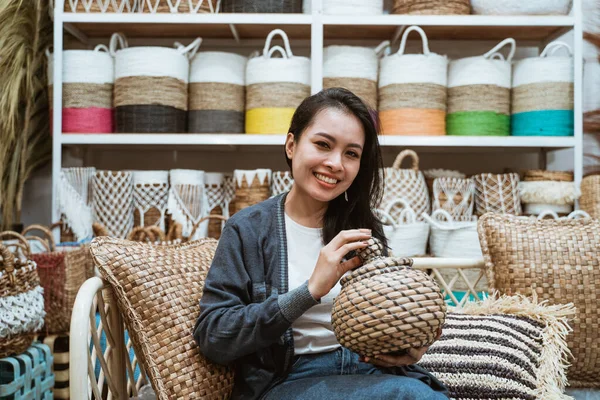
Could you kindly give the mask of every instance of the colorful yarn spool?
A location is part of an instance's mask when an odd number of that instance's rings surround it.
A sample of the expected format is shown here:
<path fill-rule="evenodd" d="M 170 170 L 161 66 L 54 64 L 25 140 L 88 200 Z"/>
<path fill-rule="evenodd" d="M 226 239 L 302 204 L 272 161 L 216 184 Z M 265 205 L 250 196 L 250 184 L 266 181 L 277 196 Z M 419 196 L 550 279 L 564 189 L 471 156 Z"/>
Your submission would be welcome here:
<path fill-rule="evenodd" d="M 191 60 L 190 73 L 189 96 L 188 131 L 195 133 L 244 133 L 245 73 L 247 58 L 238 54 L 222 52 L 200 52 Z"/>
<path fill-rule="evenodd" d="M 447 57 L 431 53 L 428 46 L 428 41 L 424 31 L 420 27 L 411 26 L 404 32 L 398 52 L 382 58 L 379 85 L 379 115 L 381 122 L 382 133 L 386 135 L 445 135 L 446 131 L 447 70 L 448 62 Z M 423 44 L 423 54 L 404 54 L 407 38 L 411 31 L 417 31 L 421 36 Z"/>
<path fill-rule="evenodd" d="M 288 132 L 293 114 L 298 105 L 310 94 L 310 58 L 294 56 L 291 50 L 288 38 L 284 31 L 280 29 L 275 29 L 267 36 L 262 56 L 252 58 L 248 61 L 246 69 L 246 133 L 253 134 L 284 134 Z M 279 46 L 270 47 L 274 35 L 280 35 L 283 39 L 285 49 Z M 279 52 L 283 58 L 271 58 L 274 52 Z"/>
<path fill-rule="evenodd" d="M 572 136 L 574 132 L 574 74 L 572 54 L 570 46 L 562 42 L 553 42 L 548 45 L 539 57 L 527 58 L 515 63 L 513 79 L 512 100 L 512 136 Z M 566 57 L 555 56 L 554 52 L 562 48 L 566 48 L 570 54 Z"/>
<path fill-rule="evenodd" d="M 354 93 L 359 97 L 372 109 L 377 109 L 377 85 L 379 61 L 378 54 L 388 42 L 384 42 L 374 49 L 365 47 L 351 46 L 329 46 L 324 49 L 323 84 L 323 88 L 342 87 L 348 89 Z"/>
<path fill-rule="evenodd" d="M 155 47 L 148 47 L 144 46 L 128 48 L 125 39 L 118 34 L 114 34 L 111 39 L 110 52 L 115 56 L 115 81 L 114 96 L 116 131 L 120 133 L 179 133 L 187 131 L 186 127 L 188 102 L 189 57 L 193 57 L 201 43 L 200 37 L 194 41 L 187 47 L 175 42 L 177 48 Z M 117 43 L 121 44 L 122 49 L 117 51 Z"/>
<path fill-rule="evenodd" d="M 448 77 L 448 102 L 447 131 L 448 135 L 476 136 L 508 136 L 510 132 L 510 99 L 511 77 L 511 61 L 514 55 L 516 43 L 514 39 L 510 38 L 504 40 L 483 56 L 471 57 L 461 59 L 450 62 Z M 506 60 L 498 51 L 507 44 L 511 45 L 510 53 Z"/>
<path fill-rule="evenodd" d="M 108 52 L 108 47 L 99 44 L 94 50 L 69 50 L 63 51 L 63 80 L 62 129 L 63 133 L 113 133 L 113 111 L 112 107 L 114 72 L 114 60 Z M 52 125 L 53 93 L 53 74 L 54 68 L 53 55 L 47 52 L 48 61 L 48 74 L 51 123 Z"/>

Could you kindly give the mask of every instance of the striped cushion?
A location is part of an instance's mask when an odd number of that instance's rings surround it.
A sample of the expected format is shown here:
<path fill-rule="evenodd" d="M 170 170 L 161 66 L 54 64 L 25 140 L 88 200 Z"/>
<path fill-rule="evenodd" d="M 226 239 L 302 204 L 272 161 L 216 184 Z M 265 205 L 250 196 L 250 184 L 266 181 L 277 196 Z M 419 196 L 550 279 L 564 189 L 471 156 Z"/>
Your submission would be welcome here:
<path fill-rule="evenodd" d="M 564 332 L 566 322 L 555 316 L 548 317 L 554 311 L 540 305 L 516 316 L 511 310 L 486 307 L 485 312 L 473 312 L 473 309 L 481 306 L 474 305 L 468 313 L 448 313 L 441 338 L 431 346 L 418 364 L 427 369 L 448 387 L 451 398 L 467 400 L 472 399 L 516 399 L 533 400 L 543 398 L 561 398 L 565 383 L 564 352 L 565 341 Z M 518 304 L 512 310 L 524 310 Z M 527 312 L 540 315 L 527 316 Z M 489 299 L 483 303 L 494 304 Z"/>

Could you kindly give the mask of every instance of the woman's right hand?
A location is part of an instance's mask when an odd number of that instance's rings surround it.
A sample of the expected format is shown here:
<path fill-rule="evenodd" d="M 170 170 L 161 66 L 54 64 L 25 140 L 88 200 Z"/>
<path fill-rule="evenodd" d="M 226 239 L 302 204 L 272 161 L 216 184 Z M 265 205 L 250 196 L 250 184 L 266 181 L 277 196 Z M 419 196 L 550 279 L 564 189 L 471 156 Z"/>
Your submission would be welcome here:
<path fill-rule="evenodd" d="M 308 289 L 315 300 L 320 300 L 323 296 L 327 295 L 345 273 L 350 270 L 359 266 L 361 263 L 360 257 L 353 257 L 352 259 L 341 262 L 344 256 L 351 251 L 367 247 L 367 240 L 371 238 L 371 231 L 367 229 L 355 229 L 342 231 L 321 249 L 317 263 L 308 282 Z"/>

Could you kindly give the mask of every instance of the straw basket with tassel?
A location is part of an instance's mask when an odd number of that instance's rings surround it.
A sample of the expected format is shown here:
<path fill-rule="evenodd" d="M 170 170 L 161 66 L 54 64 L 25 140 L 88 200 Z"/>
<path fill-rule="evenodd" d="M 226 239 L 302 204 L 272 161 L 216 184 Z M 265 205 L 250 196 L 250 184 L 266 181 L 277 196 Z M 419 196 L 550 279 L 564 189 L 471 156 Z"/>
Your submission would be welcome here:
<path fill-rule="evenodd" d="M 272 173 L 271 169 L 259 169 L 255 170 L 234 170 L 235 192 L 235 213 L 247 207 L 251 206 L 268 199 L 270 196 L 270 189 Z"/>
<path fill-rule="evenodd" d="M 440 289 L 436 282 L 424 272 L 412 268 L 412 260 L 407 258 L 383 257 L 383 249 L 381 243 L 373 238 L 368 241 L 369 246 L 356 252 L 364 264 L 341 278 L 341 291 L 335 299 L 332 311 L 332 324 L 335 335 L 340 344 L 363 356 L 371 357 L 380 354 L 398 354 L 412 348 L 420 348 L 432 344 L 439 335 L 446 316 L 446 304 Z"/>
<path fill-rule="evenodd" d="M 198 170 L 176 169 L 170 171 L 170 185 L 168 201 L 168 212 L 172 220 L 181 224 L 183 237 L 187 237 L 193 240 L 197 238 L 206 236 L 206 230 L 196 230 L 196 236 L 191 236 L 192 230 L 207 213 L 206 197 L 204 193 L 205 189 L 205 172 Z"/>

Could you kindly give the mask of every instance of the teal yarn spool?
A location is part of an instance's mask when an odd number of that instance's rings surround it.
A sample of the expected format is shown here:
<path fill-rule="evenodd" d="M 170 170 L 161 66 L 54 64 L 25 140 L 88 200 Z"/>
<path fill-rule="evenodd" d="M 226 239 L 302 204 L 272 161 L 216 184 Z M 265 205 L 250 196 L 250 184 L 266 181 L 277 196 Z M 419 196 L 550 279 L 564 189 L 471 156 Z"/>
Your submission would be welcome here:
<path fill-rule="evenodd" d="M 543 110 L 541 111 L 534 111 L 524 112 L 512 115 L 511 119 L 512 133 L 513 136 L 574 136 L 574 110 Z"/>
<path fill-rule="evenodd" d="M 470 112 L 458 112 L 447 115 L 447 135 L 462 136 L 510 136 L 510 117 L 507 115 L 490 111 L 472 111 Z"/>

